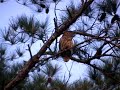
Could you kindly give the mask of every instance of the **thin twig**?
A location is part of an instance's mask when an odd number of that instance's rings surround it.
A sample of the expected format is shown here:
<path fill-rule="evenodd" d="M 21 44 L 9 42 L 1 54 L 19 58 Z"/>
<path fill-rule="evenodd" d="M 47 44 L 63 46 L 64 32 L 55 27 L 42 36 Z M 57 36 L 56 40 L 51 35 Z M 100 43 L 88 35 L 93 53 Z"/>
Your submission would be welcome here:
<path fill-rule="evenodd" d="M 32 61 L 32 56 L 33 58 L 32 54 L 29 44 L 28 43 L 28 48 L 30 55 Z"/>
<path fill-rule="evenodd" d="M 69 73 L 69 75 L 68 79 L 65 84 L 66 86 L 69 81 L 71 77 L 71 72 L 73 65 L 74 62 L 72 62 L 72 64 L 70 68 L 70 71 L 68 68 L 66 64 L 65 62 L 65 64 Z"/>

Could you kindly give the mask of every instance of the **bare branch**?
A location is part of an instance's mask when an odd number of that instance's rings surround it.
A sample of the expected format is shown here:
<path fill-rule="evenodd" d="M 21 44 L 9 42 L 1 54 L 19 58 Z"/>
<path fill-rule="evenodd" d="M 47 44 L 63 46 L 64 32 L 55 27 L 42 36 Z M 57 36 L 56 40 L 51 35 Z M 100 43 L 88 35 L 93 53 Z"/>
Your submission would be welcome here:
<path fill-rule="evenodd" d="M 28 43 L 28 48 L 30 55 L 32 61 L 32 54 L 29 44 Z"/>
<path fill-rule="evenodd" d="M 98 67 L 95 65 L 91 64 L 86 61 L 83 61 L 73 57 L 71 57 L 71 59 L 77 62 L 83 63 L 88 65 L 94 68 L 95 69 L 96 69 L 103 73 L 103 74 L 111 79 L 114 79 L 112 80 L 117 81 L 115 82 L 119 84 L 120 82 L 120 81 L 116 80 L 112 75 L 112 74 L 99 67 Z"/>

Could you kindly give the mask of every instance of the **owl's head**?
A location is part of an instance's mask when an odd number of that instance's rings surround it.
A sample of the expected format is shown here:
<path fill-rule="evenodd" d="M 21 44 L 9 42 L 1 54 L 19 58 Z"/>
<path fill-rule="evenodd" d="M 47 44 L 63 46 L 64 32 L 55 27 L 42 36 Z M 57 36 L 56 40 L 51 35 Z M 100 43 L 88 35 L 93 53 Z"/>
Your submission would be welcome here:
<path fill-rule="evenodd" d="M 65 36 L 74 37 L 75 35 L 76 34 L 72 31 L 64 31 L 63 34 Z"/>

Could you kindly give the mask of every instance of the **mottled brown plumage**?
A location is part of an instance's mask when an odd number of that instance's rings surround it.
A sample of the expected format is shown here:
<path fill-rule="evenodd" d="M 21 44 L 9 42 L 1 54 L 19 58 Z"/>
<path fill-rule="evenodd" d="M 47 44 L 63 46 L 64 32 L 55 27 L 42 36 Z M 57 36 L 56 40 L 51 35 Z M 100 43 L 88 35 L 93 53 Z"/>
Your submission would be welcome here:
<path fill-rule="evenodd" d="M 61 53 L 61 56 L 65 62 L 68 62 L 72 54 L 72 49 L 71 49 L 74 45 L 73 41 L 72 40 L 74 36 L 74 33 L 71 31 L 64 31 L 63 35 L 60 39 L 59 44 L 59 50 L 64 52 Z"/>

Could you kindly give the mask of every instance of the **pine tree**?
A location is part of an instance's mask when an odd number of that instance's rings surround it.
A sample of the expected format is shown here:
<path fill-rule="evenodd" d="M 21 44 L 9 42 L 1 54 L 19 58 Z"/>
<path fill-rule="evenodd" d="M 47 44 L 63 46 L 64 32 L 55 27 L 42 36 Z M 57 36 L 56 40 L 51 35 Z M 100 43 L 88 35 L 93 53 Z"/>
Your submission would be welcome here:
<path fill-rule="evenodd" d="M 120 88 L 120 57 L 119 53 L 120 45 L 119 41 L 120 37 L 120 21 L 119 8 L 120 2 L 117 0 L 79 0 L 79 3 L 75 4 L 71 1 L 70 5 L 65 6 L 65 10 L 58 9 L 57 6 L 63 1 L 59 0 L 17 0 L 18 3 L 28 7 L 34 6 L 33 10 L 39 13 L 43 12 L 49 15 L 50 9 L 51 11 L 50 5 L 55 4 L 54 11 L 54 18 L 52 22 L 54 22 L 54 26 L 51 30 L 52 33 L 49 32 L 49 24 L 50 22 L 47 17 L 45 21 L 38 20 L 33 16 L 29 17 L 25 15 L 20 16 L 16 18 L 11 19 L 10 23 L 8 27 L 0 30 L 0 66 L 0 89 L 3 90 L 12 90 L 10 89 L 17 90 L 119 90 Z M 85 64 L 88 68 L 88 72 L 85 71 L 85 73 L 88 73 L 88 77 L 85 79 L 80 79 L 72 83 L 69 82 L 71 75 L 69 70 L 69 75 L 68 79 L 65 78 L 63 79 L 56 76 L 59 73 L 57 73 L 60 69 L 59 65 L 55 65 L 50 63 L 51 60 L 58 60 L 61 54 L 64 54 L 64 51 L 59 51 L 58 47 L 59 43 L 59 36 L 63 34 L 64 31 L 70 31 L 74 33 L 78 39 L 74 38 L 75 42 L 73 47 L 68 49 L 72 49 L 73 53 L 70 58 L 72 61 Z M 40 41 L 42 45 L 37 53 L 33 55 L 33 51 L 31 49 L 32 45 L 38 41 Z M 29 60 L 25 59 L 26 53 L 29 54 Z M 5 0 L 0 1 L 4 5 Z M 62 13 L 59 17 L 58 13 Z"/>

